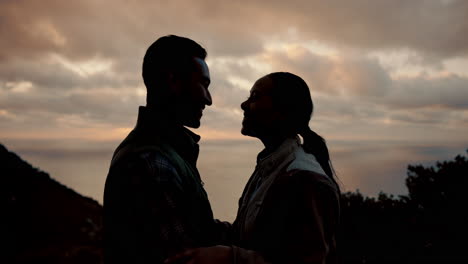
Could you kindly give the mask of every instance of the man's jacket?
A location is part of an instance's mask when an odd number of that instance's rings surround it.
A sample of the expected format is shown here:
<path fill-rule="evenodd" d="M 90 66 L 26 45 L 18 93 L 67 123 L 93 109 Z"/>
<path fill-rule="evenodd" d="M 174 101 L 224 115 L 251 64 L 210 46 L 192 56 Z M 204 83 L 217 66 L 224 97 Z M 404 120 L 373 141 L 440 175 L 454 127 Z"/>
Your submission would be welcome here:
<path fill-rule="evenodd" d="M 119 146 L 115 151 L 105 185 L 104 200 L 104 233 L 105 263 L 161 263 L 166 258 L 186 248 L 215 245 L 220 242 L 210 205 L 196 166 L 199 151 L 198 144 L 199 136 L 182 126 L 178 126 L 163 117 L 150 112 L 146 107 L 140 107 L 138 119 L 136 127 Z"/>

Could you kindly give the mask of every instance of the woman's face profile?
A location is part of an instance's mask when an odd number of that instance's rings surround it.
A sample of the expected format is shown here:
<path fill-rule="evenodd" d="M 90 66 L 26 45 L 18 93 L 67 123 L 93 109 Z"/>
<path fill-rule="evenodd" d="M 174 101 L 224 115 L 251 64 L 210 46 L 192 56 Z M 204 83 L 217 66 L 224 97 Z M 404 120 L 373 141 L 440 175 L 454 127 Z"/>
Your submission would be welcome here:
<path fill-rule="evenodd" d="M 244 117 L 242 123 L 242 128 L 241 132 L 243 135 L 261 138 L 263 136 L 274 133 L 276 122 L 279 114 L 274 110 L 272 98 L 271 94 L 273 83 L 270 78 L 265 76 L 256 81 L 250 91 L 250 95 L 246 101 L 241 104 L 241 108 L 244 112 Z"/>

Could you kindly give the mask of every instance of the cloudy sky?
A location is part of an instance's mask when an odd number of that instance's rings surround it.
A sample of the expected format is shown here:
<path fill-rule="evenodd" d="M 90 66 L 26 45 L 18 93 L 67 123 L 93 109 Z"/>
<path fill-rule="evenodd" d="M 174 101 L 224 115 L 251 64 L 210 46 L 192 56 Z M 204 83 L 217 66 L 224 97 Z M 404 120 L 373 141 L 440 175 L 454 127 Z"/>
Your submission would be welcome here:
<path fill-rule="evenodd" d="M 236 201 L 255 164 L 255 156 L 262 146 L 258 141 L 240 136 L 241 111 L 239 107 L 255 80 L 271 71 L 289 71 L 302 76 L 309 84 L 316 108 L 310 126 L 327 139 L 333 161 L 344 190 L 359 190 L 366 195 L 375 195 L 380 191 L 396 194 L 406 194 L 404 183 L 407 164 L 432 164 L 464 153 L 468 143 L 468 1 L 415 1 L 396 0 L 314 1 L 309 0 L 271 1 L 181 1 L 118 1 L 0 0 L 0 142 L 58 180 L 80 192 L 101 201 L 106 173 L 113 150 L 134 125 L 138 106 L 145 104 L 145 90 L 141 77 L 141 63 L 146 48 L 161 35 L 174 34 L 192 38 L 205 47 L 209 53 L 207 61 L 212 77 L 213 106 L 205 110 L 202 128 L 196 131 L 202 136 L 199 166 L 217 216 L 230 219 L 235 215 Z"/>

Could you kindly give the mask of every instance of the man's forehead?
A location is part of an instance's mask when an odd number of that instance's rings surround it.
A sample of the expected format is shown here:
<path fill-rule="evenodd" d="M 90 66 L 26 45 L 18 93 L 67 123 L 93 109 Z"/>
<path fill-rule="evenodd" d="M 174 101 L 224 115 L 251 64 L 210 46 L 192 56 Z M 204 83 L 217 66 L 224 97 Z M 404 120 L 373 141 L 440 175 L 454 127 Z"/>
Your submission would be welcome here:
<path fill-rule="evenodd" d="M 210 78 L 209 70 L 208 66 L 205 61 L 206 60 L 200 59 L 202 58 L 195 57 L 194 60 L 197 70 L 204 76 L 208 78 Z"/>

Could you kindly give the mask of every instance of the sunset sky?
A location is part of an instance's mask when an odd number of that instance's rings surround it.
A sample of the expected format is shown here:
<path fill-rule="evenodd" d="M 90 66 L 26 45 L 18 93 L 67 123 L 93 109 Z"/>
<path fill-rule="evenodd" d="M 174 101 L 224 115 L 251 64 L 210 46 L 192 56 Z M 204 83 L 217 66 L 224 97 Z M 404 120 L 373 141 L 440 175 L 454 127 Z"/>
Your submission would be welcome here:
<path fill-rule="evenodd" d="M 145 104 L 145 89 L 141 76 L 141 64 L 146 48 L 161 35 L 174 34 L 192 38 L 207 49 L 212 82 L 210 88 L 214 104 L 205 110 L 201 128 L 195 131 L 202 136 L 199 168 L 216 215 L 229 220 L 235 216 L 236 202 L 255 164 L 255 156 L 263 148 L 258 140 L 244 137 L 239 133 L 242 115 L 239 105 L 248 95 L 248 91 L 258 78 L 273 71 L 288 71 L 303 77 L 309 85 L 315 106 L 310 126 L 327 140 L 335 167 L 344 190 L 359 190 L 364 194 L 374 196 L 380 191 L 396 194 L 406 194 L 405 181 L 407 164 L 433 165 L 437 160 L 447 160 L 464 153 L 468 146 L 468 1 L 435 0 L 431 1 L 382 0 L 328 1 L 297 0 L 281 1 L 220 1 L 216 0 L 196 1 L 120 1 L 0 0 L 0 142 L 35 166 L 50 173 L 52 177 L 81 193 L 102 202 L 104 183 L 113 150 L 135 124 L 138 106 Z"/>

